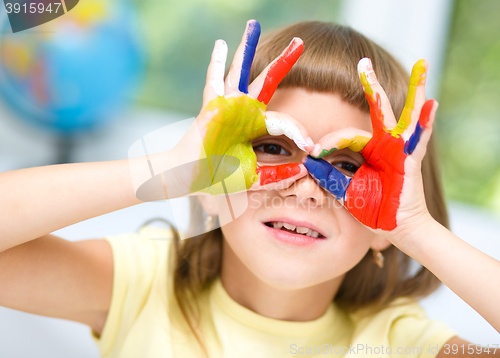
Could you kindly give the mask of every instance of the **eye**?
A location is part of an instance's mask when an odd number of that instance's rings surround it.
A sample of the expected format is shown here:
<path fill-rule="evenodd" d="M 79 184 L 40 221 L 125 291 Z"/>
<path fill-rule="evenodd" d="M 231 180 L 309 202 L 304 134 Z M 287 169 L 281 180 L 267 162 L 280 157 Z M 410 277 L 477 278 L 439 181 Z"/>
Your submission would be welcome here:
<path fill-rule="evenodd" d="M 354 174 L 359 168 L 360 167 L 352 163 L 344 161 L 339 161 L 341 162 L 333 163 L 332 164 L 332 165 L 338 168 L 351 173 Z"/>
<path fill-rule="evenodd" d="M 271 155 L 291 155 L 290 153 L 281 146 L 277 144 L 271 143 L 267 143 L 265 144 L 261 144 L 257 146 L 254 147 L 254 151 L 258 151 Z"/>

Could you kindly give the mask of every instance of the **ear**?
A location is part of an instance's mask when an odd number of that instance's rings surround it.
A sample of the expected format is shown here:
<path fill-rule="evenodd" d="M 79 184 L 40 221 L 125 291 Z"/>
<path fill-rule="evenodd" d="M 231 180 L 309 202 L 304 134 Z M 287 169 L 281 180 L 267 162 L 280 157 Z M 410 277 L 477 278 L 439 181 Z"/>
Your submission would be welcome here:
<path fill-rule="evenodd" d="M 219 200 L 218 196 L 210 195 L 206 195 L 202 194 L 204 195 L 198 195 L 197 198 L 199 201 L 201 205 L 207 214 L 213 216 L 213 215 L 217 215 L 219 214 L 218 210 Z"/>
<path fill-rule="evenodd" d="M 384 235 L 376 233 L 370 247 L 374 250 L 378 251 L 382 251 L 392 245 L 392 244 Z"/>

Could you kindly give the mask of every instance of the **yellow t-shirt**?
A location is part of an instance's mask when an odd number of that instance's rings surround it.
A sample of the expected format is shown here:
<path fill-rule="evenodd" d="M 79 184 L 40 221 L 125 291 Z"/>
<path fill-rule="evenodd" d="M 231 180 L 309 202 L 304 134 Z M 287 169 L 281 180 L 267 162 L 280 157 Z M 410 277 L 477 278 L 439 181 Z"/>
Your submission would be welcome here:
<path fill-rule="evenodd" d="M 201 327 L 210 357 L 271 357 L 275 358 L 296 356 L 319 357 L 331 356 L 362 357 L 368 356 L 379 357 L 434 357 L 444 344 L 457 333 L 449 328 L 442 322 L 428 319 L 422 307 L 413 299 L 403 306 L 391 307 L 373 316 L 361 318 L 355 314 L 348 315 L 332 303 L 320 318 L 305 322 L 293 322 L 274 319 L 260 315 L 240 305 L 230 297 L 219 279 L 205 293 L 197 298 L 202 314 Z M 168 230 L 151 227 L 145 227 L 137 233 L 133 233 L 106 237 L 112 247 L 114 259 L 114 274 L 111 304 L 107 319 L 100 338 L 95 332 L 91 332 L 103 358 L 133 358 L 198 357 L 202 356 L 199 346 L 183 321 L 173 297 L 171 271 L 168 258 L 171 244 L 171 236 Z"/>

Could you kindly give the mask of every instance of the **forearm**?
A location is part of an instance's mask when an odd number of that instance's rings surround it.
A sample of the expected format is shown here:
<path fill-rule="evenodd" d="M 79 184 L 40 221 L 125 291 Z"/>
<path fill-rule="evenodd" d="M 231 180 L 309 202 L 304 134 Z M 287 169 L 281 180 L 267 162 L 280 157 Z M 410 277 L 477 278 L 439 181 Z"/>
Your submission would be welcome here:
<path fill-rule="evenodd" d="M 408 235 L 402 243 L 397 245 L 401 249 L 435 274 L 439 279 L 487 320 L 496 330 L 500 333 L 500 311 L 498 311 L 498 303 L 500 299 L 500 262 L 473 247 L 433 220 L 429 220 L 425 225 L 421 225 L 419 229 Z"/>
<path fill-rule="evenodd" d="M 38 167 L 0 173 L 0 252 L 78 222 L 141 203 L 136 197 L 132 183 L 128 160 L 119 160 L 115 161 L 69 164 Z"/>

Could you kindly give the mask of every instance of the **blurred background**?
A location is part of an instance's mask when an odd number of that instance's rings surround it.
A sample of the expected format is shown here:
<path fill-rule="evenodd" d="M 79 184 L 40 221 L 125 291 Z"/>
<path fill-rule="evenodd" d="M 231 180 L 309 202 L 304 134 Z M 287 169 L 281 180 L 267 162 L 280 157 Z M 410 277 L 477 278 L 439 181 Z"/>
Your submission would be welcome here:
<path fill-rule="evenodd" d="M 426 58 L 430 64 L 427 86 L 429 96 L 440 101 L 436 125 L 446 194 L 449 202 L 452 230 L 463 239 L 496 259 L 500 259 L 500 69 L 500 2 L 493 0 L 474 1 L 460 0 L 382 0 L 375 2 L 371 0 L 209 0 L 174 1 L 170 0 L 80 0 L 79 4 L 65 15 L 39 27 L 12 34 L 4 8 L 0 9 L 0 171 L 67 162 L 101 161 L 127 158 L 129 146 L 145 134 L 171 123 L 194 116 L 199 112 L 206 71 L 214 41 L 222 37 L 228 44 L 231 58 L 240 40 L 246 21 L 253 18 L 260 22 L 264 31 L 302 20 L 332 21 L 350 25 L 387 49 L 409 70 L 419 58 Z M 0 307 L 0 357 L 99 357 L 87 327 L 77 323 L 31 315 Z M 500 343 L 500 336 L 487 322 L 445 286 L 421 302 L 431 318 L 443 320 L 466 340 L 483 345 Z M 149 218 L 161 216 L 172 217 L 172 208 L 162 202 L 143 204 L 96 218 L 59 230 L 56 234 L 70 240 L 94 238 L 136 230 Z"/>

